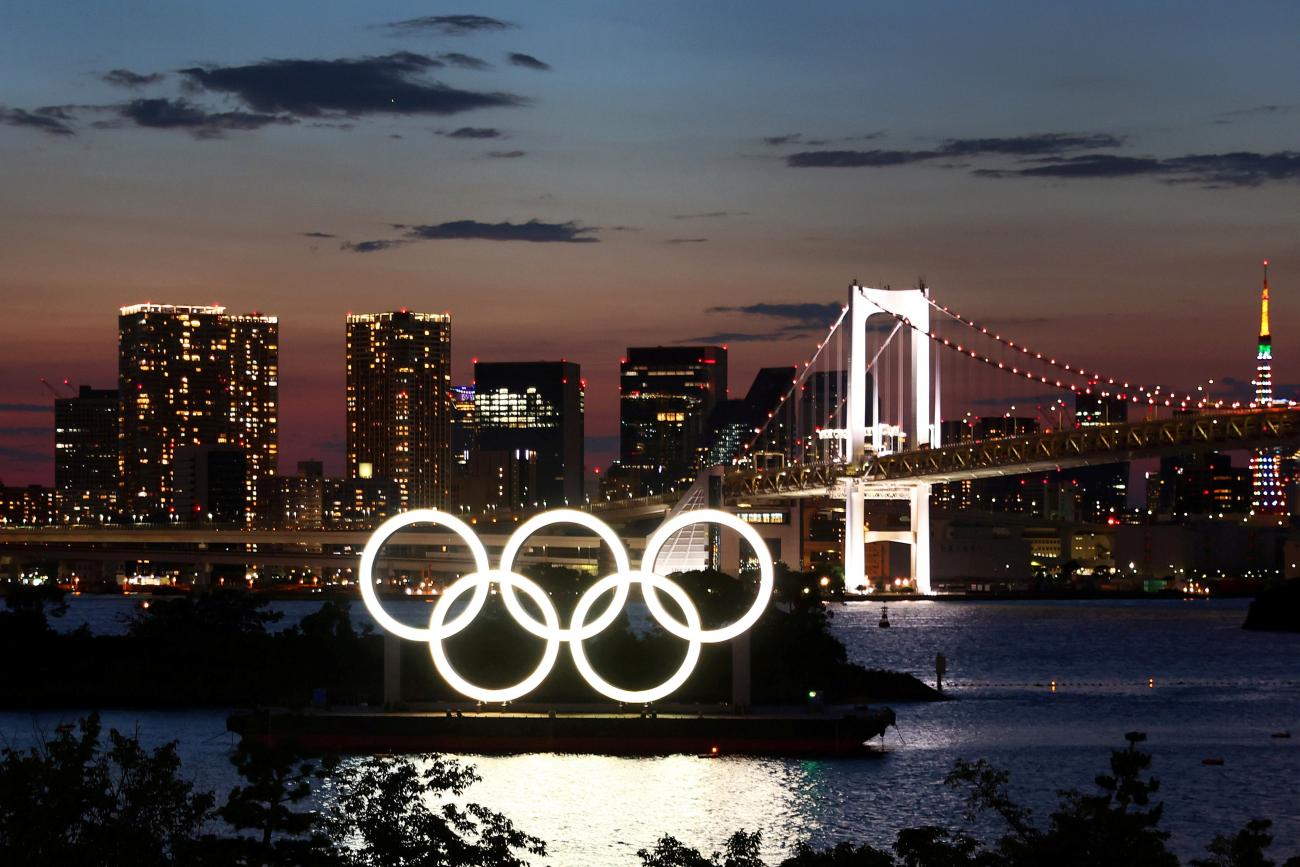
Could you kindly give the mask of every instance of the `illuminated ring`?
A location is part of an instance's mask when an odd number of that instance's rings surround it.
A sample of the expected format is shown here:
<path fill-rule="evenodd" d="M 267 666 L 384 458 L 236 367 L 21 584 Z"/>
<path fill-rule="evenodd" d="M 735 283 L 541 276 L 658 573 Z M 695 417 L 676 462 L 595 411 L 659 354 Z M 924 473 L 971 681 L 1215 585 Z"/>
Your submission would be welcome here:
<path fill-rule="evenodd" d="M 701 621 L 697 610 L 684 590 L 676 583 L 652 572 L 638 571 L 618 573 L 603 578 L 590 587 L 580 598 L 575 608 L 570 627 L 570 650 L 575 666 L 588 684 L 605 696 L 624 703 L 650 703 L 670 695 L 683 685 L 693 671 L 701 653 Z M 655 585 L 669 595 L 682 609 L 692 634 L 685 636 L 689 642 L 686 655 L 679 669 L 667 680 L 657 686 L 642 690 L 626 690 L 609 683 L 596 672 L 585 655 L 583 644 L 586 634 L 585 617 L 597 598 L 612 587 L 621 593 L 632 583 L 641 583 L 647 599 L 655 594 L 646 588 Z"/>
<path fill-rule="evenodd" d="M 513 573 L 514 559 L 526 540 L 540 529 L 557 523 L 567 523 L 581 526 L 594 532 L 613 552 L 617 575 L 631 572 L 630 561 L 621 540 L 606 523 L 587 513 L 571 509 L 558 509 L 535 516 L 517 528 L 501 552 L 500 570 Z M 570 631 L 561 629 L 557 626 L 549 628 L 540 623 L 521 606 L 510 582 L 501 583 L 503 599 L 512 616 L 524 629 L 539 638 L 567 640 L 572 638 Z M 632 581 L 624 580 L 618 586 L 608 608 L 592 624 L 584 624 L 578 640 L 589 638 L 601 632 L 614 622 L 627 600 Z"/>
<path fill-rule="evenodd" d="M 443 624 L 453 602 L 472 587 L 478 595 L 486 596 L 491 583 L 497 583 L 503 588 L 518 585 L 541 609 L 548 631 L 559 634 L 558 614 L 545 593 L 536 583 L 525 577 L 502 571 L 481 571 L 462 577 L 445 590 L 433 610 L 428 631 L 435 637 L 428 642 L 435 668 L 452 688 L 464 695 L 482 702 L 508 702 L 524 696 L 539 686 L 553 668 L 559 653 L 560 638 L 548 638 L 541 662 L 529 676 L 512 686 L 496 689 L 480 687 L 466 680 L 457 673 L 446 656 L 443 639 L 459 632 L 467 625 L 459 622 L 466 619 L 462 613 L 453 624 Z M 478 608 L 472 613 L 477 616 Z"/>
<path fill-rule="evenodd" d="M 751 525 L 729 513 L 714 509 L 702 509 L 682 512 L 668 520 L 656 530 L 647 542 L 642 560 L 643 574 L 652 574 L 658 554 L 671 536 L 683 528 L 698 523 L 716 523 L 734 530 L 750 543 L 759 562 L 760 578 L 758 593 L 749 610 L 740 618 L 730 625 L 711 630 L 700 630 L 699 626 L 682 625 L 664 608 L 652 586 L 656 582 L 642 581 L 642 592 L 647 605 L 654 617 L 665 630 L 679 638 L 714 643 L 726 641 L 736 637 L 754 625 L 764 612 L 774 590 L 774 565 L 770 554 L 761 536 Z"/>
<path fill-rule="evenodd" d="M 383 609 L 373 584 L 373 569 L 379 550 L 395 532 L 413 524 L 428 523 L 446 526 L 465 543 L 473 556 L 478 574 L 489 570 L 488 554 L 473 529 L 457 517 L 436 509 L 417 509 L 393 517 L 383 523 L 373 532 L 362 553 L 359 574 L 360 589 L 365 606 L 377 622 L 390 632 L 409 640 L 425 642 L 435 640 L 439 636 L 433 629 L 408 626 L 395 619 Z M 487 601 L 490 583 L 485 581 L 477 586 L 475 595 L 465 610 L 447 627 L 453 635 L 477 615 Z"/>

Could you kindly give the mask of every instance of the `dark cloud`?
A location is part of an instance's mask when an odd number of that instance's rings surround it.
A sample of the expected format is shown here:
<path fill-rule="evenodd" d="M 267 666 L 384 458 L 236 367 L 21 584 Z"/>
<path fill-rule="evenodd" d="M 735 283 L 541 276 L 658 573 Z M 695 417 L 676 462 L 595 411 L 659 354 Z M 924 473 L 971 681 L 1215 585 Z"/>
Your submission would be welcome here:
<path fill-rule="evenodd" d="M 751 212 L 745 211 L 724 211 L 719 211 L 681 214 L 673 215 L 673 219 L 678 220 L 724 218 L 734 216 L 746 216 Z"/>
<path fill-rule="evenodd" d="M 951 138 L 944 140 L 938 148 L 926 150 L 852 150 L 806 151 L 786 155 L 786 164 L 791 167 L 820 167 L 839 168 L 888 167 L 934 160 L 989 155 L 1028 157 L 1054 156 L 1075 151 L 1120 146 L 1124 140 L 1108 134 L 1047 133 L 1021 136 L 994 138 Z M 879 132 L 861 137 L 868 139 L 879 137 Z"/>
<path fill-rule="evenodd" d="M 508 55 L 509 63 L 513 65 L 536 70 L 545 71 L 549 71 L 552 67 L 548 64 L 528 54 L 513 52 Z"/>
<path fill-rule="evenodd" d="M 378 252 L 402 246 L 410 242 L 406 240 L 397 239 L 393 240 L 373 240 L 358 242 L 344 242 L 340 244 L 340 249 L 351 252 L 362 253 Z"/>
<path fill-rule="evenodd" d="M 13 403 L 0 403 L 0 412 L 52 412 L 53 408 L 53 404 L 35 404 Z"/>
<path fill-rule="evenodd" d="M 101 76 L 101 80 L 114 86 L 133 89 L 160 82 L 166 77 L 162 73 L 140 74 L 124 68 L 118 68 L 110 71 Z"/>
<path fill-rule="evenodd" d="M 524 157 L 527 152 L 522 150 L 508 150 L 504 151 L 488 151 L 486 156 L 496 159 L 514 159 Z"/>
<path fill-rule="evenodd" d="M 52 456 L 46 453 L 20 448 L 0 446 L 0 458 L 11 464 L 45 464 L 54 462 Z"/>
<path fill-rule="evenodd" d="M 0 106 L 0 124 L 11 126 L 30 128 L 47 134 L 59 136 L 74 136 L 76 132 L 69 122 L 71 116 L 63 106 L 47 106 L 30 111 L 22 109 L 11 109 Z"/>
<path fill-rule="evenodd" d="M 1096 179 L 1144 176 L 1157 178 L 1168 183 L 1191 183 L 1209 187 L 1254 187 L 1270 181 L 1300 181 L 1300 152 L 1283 151 L 1269 154 L 1250 152 L 1190 155 L 1163 159 L 1105 154 L 1089 155 L 1045 161 L 1027 168 L 1008 170 L 978 170 L 975 174 L 994 178 L 1017 177 L 1073 179 Z"/>
<path fill-rule="evenodd" d="M 1254 115 L 1264 115 L 1288 112 L 1294 110 L 1299 106 L 1291 104 L 1284 105 L 1272 104 L 1266 104 L 1242 109 L 1238 109 L 1221 113 L 1220 117 L 1236 117 Z"/>
<path fill-rule="evenodd" d="M 394 224 L 393 228 L 404 231 L 404 237 L 397 239 L 342 243 L 341 249 L 363 253 L 382 251 L 416 241 L 453 240 L 516 241 L 538 243 L 595 243 L 600 239 L 590 236 L 598 230 L 573 221 L 561 223 L 549 223 L 534 219 L 521 223 L 506 222 L 488 223 L 472 220 L 463 220 L 432 224 L 414 225 Z"/>
<path fill-rule="evenodd" d="M 153 98 L 134 100 L 116 107 L 121 118 L 141 127 L 159 129 L 176 129 L 188 131 L 200 138 L 216 137 L 227 131 L 242 131 L 255 130 L 270 125 L 296 123 L 296 119 L 287 115 L 256 113 L 239 111 L 211 112 L 184 99 Z"/>
<path fill-rule="evenodd" d="M 53 429 L 48 426 L 11 426 L 3 429 L 3 436 L 16 439 L 32 437 L 46 437 L 53 434 Z"/>
<path fill-rule="evenodd" d="M 823 146 L 835 141 L 847 142 L 852 141 L 865 141 L 877 139 L 883 136 L 884 132 L 873 132 L 867 134 L 852 136 L 847 136 L 837 139 L 809 139 L 804 137 L 802 133 L 795 133 L 764 137 L 761 141 L 770 146 L 781 146 L 789 144 L 798 144 L 808 146 Z"/>
<path fill-rule="evenodd" d="M 946 139 L 939 151 L 943 156 L 966 156 L 996 154 L 1019 156 L 1039 156 L 1060 154 L 1080 150 L 1120 147 L 1124 139 L 1108 134 L 1076 134 L 1050 133 L 1000 138 L 984 138 Z"/>
<path fill-rule="evenodd" d="M 301 232 L 302 237 L 321 239 L 331 239 L 336 237 L 336 235 L 329 233 L 317 231 Z"/>
<path fill-rule="evenodd" d="M 499 130 L 494 128 L 461 127 L 450 132 L 439 132 L 438 134 L 454 138 L 477 139 L 492 139 L 502 137 L 503 133 Z"/>
<path fill-rule="evenodd" d="M 830 151 L 807 151 L 790 154 L 785 157 L 787 166 L 802 168 L 825 168 L 889 167 L 931 160 L 945 155 L 938 151 L 858 150 L 834 150 Z"/>
<path fill-rule="evenodd" d="M 432 57 L 411 52 L 398 52 L 382 56 L 328 60 L 299 60 L 273 59 L 241 66 L 194 68 L 180 70 L 192 87 L 209 92 L 233 94 L 258 113 L 288 113 L 299 117 L 356 116 L 371 114 L 425 114 L 448 115 L 477 109 L 525 105 L 525 100 L 509 93 L 471 91 L 452 87 L 421 77 L 429 70 L 443 65 Z"/>
<path fill-rule="evenodd" d="M 749 315 L 788 320 L 796 325 L 790 327 L 810 328 L 814 326 L 826 327 L 838 317 L 842 310 L 842 305 L 837 302 L 820 303 L 812 302 L 797 302 L 793 303 L 760 303 L 738 306 L 717 306 L 706 309 L 706 313 L 723 313 Z"/>
<path fill-rule="evenodd" d="M 1023 169 L 1003 170 L 977 169 L 974 174 L 985 177 L 1017 177 L 1099 178 L 1120 177 L 1159 173 L 1165 172 L 1161 159 L 1130 157 L 1109 154 L 1096 154 L 1063 159 Z"/>
<path fill-rule="evenodd" d="M 502 222 L 496 223 L 485 223 L 473 220 L 452 221 L 439 224 L 413 226 L 408 229 L 408 237 L 421 240 L 468 239 L 500 241 L 552 242 L 573 243 L 594 243 L 600 239 L 588 236 L 597 230 L 593 227 L 583 226 L 575 221 L 560 223 L 549 223 L 534 219 L 523 223 Z"/>
<path fill-rule="evenodd" d="M 665 243 L 670 244 L 691 244 L 708 242 L 710 239 L 703 237 L 696 237 L 694 238 L 674 238 L 666 240 Z"/>
<path fill-rule="evenodd" d="M 1170 174 L 1170 181 L 1198 183 L 1208 186 L 1254 187 L 1269 181 L 1300 181 L 1300 152 L 1284 151 L 1269 154 L 1250 152 L 1236 152 L 1220 154 L 1192 155 L 1165 160 L 1164 164 Z"/>
<path fill-rule="evenodd" d="M 748 342 L 768 342 L 786 340 L 802 337 L 802 332 L 785 329 L 761 333 L 753 333 L 722 331 L 690 338 L 678 342 L 682 344 L 724 344 Z"/>
<path fill-rule="evenodd" d="M 485 31 L 498 31 L 514 28 L 513 23 L 485 16 L 473 14 L 426 16 L 388 23 L 381 26 L 395 34 L 407 34 L 425 32 L 432 32 L 453 36 Z"/>
<path fill-rule="evenodd" d="M 491 68 L 491 64 L 480 58 L 458 52 L 446 52 L 438 55 L 438 59 L 446 64 L 460 68 L 474 70 L 482 70 Z"/>

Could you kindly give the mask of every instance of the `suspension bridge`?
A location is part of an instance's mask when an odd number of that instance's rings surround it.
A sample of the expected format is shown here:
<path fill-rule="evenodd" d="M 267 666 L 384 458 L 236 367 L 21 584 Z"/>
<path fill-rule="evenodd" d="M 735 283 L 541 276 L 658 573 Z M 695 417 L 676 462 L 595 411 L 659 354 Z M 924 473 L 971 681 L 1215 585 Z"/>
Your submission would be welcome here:
<path fill-rule="evenodd" d="M 650 513 L 780 498 L 833 497 L 844 501 L 844 581 L 850 591 L 867 584 L 864 545 L 871 538 L 910 544 L 911 576 L 918 593 L 930 594 L 930 497 L 933 484 L 1121 462 L 1190 451 L 1264 449 L 1300 443 L 1300 410 L 1279 402 L 1260 406 L 1214 398 L 1202 387 L 1187 393 L 1107 374 L 1034 349 L 937 302 L 927 288 L 879 289 L 853 284 L 846 302 L 811 356 L 794 374 L 788 389 L 730 460 L 707 471 L 685 495 L 598 506 L 596 511 Z M 864 517 L 867 500 L 901 500 L 909 506 L 908 530 L 870 533 Z M 661 568 L 706 563 L 708 534 L 699 534 L 665 553 Z M 979 432 L 977 407 L 997 407 L 1009 422 L 991 436 Z M 707 476 L 721 476 L 721 502 L 707 502 Z M 944 421 L 945 396 L 956 417 Z"/>

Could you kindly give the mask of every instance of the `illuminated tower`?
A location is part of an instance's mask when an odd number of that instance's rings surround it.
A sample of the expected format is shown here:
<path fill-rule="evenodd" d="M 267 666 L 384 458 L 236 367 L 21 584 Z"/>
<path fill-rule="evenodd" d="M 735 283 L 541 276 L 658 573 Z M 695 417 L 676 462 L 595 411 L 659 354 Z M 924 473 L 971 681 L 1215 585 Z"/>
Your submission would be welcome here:
<path fill-rule="evenodd" d="M 1250 461 L 1252 481 L 1252 511 L 1257 515 L 1283 515 L 1287 510 L 1285 490 L 1281 476 L 1281 458 L 1279 449 L 1263 449 L 1255 451 Z M 1256 377 L 1253 384 L 1255 388 L 1255 404 L 1261 408 L 1274 406 L 1271 366 L 1272 350 L 1269 316 L 1270 297 L 1267 275 L 1268 261 L 1265 259 L 1263 285 L 1261 297 L 1261 320 L 1258 344 Z"/>
<path fill-rule="evenodd" d="M 184 306 L 146 303 L 121 308 L 119 319 L 119 366 L 120 420 L 118 451 L 123 511 L 137 522 L 192 521 L 195 516 L 175 512 L 175 450 L 187 446 L 236 446 L 244 452 L 246 515 L 256 506 L 257 479 L 275 474 L 278 448 L 278 319 L 258 314 L 232 315 L 219 306 Z"/>
<path fill-rule="evenodd" d="M 349 314 L 346 321 L 347 403 L 347 471 L 350 479 L 388 479 L 397 485 L 400 509 L 443 506 L 446 500 L 450 457 L 450 315 L 402 311 L 372 314 Z"/>

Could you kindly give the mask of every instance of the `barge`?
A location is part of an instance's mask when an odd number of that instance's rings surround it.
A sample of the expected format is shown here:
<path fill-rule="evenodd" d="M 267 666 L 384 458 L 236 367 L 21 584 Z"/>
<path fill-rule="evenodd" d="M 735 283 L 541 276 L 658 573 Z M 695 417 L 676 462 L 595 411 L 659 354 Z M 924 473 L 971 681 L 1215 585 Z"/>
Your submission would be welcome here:
<path fill-rule="evenodd" d="M 259 710 L 236 712 L 227 719 L 227 729 L 262 746 L 291 744 L 307 752 L 356 753 L 393 752 L 436 752 L 486 754 L 558 753 L 633 756 L 684 754 L 708 756 L 852 756 L 875 752 L 869 743 L 896 722 L 892 709 L 859 707 L 840 709 L 782 709 L 744 714 L 666 711 L 639 712 L 452 709 L 389 712 L 366 708 L 303 711 Z"/>

